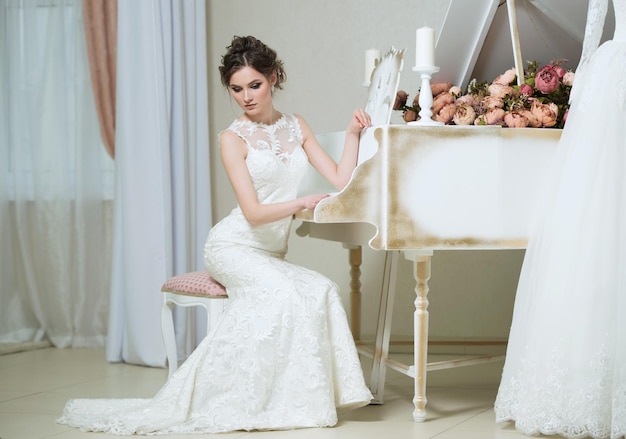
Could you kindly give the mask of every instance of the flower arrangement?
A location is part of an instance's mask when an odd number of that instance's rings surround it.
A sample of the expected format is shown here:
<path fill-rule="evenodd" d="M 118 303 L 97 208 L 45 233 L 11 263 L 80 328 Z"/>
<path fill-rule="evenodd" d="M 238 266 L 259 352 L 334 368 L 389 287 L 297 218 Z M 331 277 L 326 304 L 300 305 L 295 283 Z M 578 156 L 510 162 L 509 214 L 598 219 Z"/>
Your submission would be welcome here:
<path fill-rule="evenodd" d="M 499 125 L 505 127 L 562 128 L 567 118 L 570 94 L 574 79 L 575 73 L 565 69 L 560 65 L 566 60 L 555 60 L 550 64 L 540 67 L 536 61 L 530 61 L 524 75 L 525 79 L 521 85 L 517 85 L 515 68 L 511 68 L 499 76 L 490 84 L 486 82 L 479 83 L 474 78 L 468 85 L 467 91 L 464 95 L 460 88 L 449 83 L 431 83 L 433 98 L 432 112 L 434 120 L 451 125 Z M 418 93 L 409 105 L 408 100 L 409 94 L 403 90 L 397 92 L 394 110 L 402 111 L 404 122 L 417 121 L 420 109 Z"/>

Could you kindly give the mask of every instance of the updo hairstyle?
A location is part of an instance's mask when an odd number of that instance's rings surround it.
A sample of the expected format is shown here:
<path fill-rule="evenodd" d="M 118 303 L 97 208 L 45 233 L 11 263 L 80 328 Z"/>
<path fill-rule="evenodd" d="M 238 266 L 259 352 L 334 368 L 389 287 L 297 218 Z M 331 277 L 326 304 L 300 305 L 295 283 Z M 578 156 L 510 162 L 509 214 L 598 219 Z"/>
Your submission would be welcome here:
<path fill-rule="evenodd" d="M 222 56 L 222 64 L 219 69 L 222 84 L 226 87 L 228 87 L 233 74 L 242 68 L 248 66 L 255 69 L 269 80 L 272 74 L 276 73 L 277 80 L 274 86 L 279 89 L 283 89 L 281 85 L 286 79 L 282 61 L 278 59 L 276 51 L 267 46 L 259 40 L 254 37 L 250 36 L 243 37 L 235 36 L 227 50 L 226 54 Z"/>

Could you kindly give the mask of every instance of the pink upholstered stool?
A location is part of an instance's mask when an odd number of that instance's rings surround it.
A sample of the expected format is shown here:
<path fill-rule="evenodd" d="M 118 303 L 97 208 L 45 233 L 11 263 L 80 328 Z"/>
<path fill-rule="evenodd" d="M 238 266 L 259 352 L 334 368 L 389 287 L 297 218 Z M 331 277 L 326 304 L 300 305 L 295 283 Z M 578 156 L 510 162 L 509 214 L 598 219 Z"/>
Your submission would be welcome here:
<path fill-rule="evenodd" d="M 212 319 L 216 314 L 210 308 L 215 305 L 215 299 L 224 299 L 228 297 L 225 288 L 205 271 L 196 271 L 175 276 L 167 280 L 162 287 L 163 296 L 162 315 L 162 331 L 169 368 L 170 377 L 178 367 L 178 360 L 172 309 L 174 305 L 189 307 L 190 306 L 203 306 L 207 313 L 207 333 L 211 327 Z"/>

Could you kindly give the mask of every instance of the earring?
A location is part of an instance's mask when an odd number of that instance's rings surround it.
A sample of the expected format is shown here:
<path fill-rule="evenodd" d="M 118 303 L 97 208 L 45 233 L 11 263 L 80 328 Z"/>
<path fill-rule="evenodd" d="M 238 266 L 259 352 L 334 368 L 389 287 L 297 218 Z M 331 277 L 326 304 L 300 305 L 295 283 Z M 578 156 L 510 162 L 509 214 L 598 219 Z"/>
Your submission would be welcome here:
<path fill-rule="evenodd" d="M 275 87 L 273 84 L 271 87 L 271 92 L 274 93 L 275 91 Z"/>

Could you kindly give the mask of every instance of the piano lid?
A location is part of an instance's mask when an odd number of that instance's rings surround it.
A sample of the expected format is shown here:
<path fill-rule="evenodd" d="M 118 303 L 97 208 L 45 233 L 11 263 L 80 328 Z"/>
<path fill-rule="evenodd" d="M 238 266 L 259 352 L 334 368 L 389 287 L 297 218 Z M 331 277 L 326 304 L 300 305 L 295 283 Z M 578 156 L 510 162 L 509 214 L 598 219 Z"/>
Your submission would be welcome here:
<path fill-rule="evenodd" d="M 503 72 L 515 66 L 515 61 L 506 0 L 450 0 L 437 38 L 436 59 L 441 71 L 433 76 L 433 82 L 444 82 L 449 81 L 464 88 L 471 79 L 491 81 Z M 521 51 L 521 59 L 525 69 L 527 61 L 534 60 L 543 65 L 557 58 L 569 60 L 563 67 L 570 69 L 576 69 L 580 57 L 588 4 L 588 1 L 556 0 L 515 0 L 515 12 Z M 610 38 L 614 31 L 614 13 L 611 5 L 608 12 L 604 32 L 603 40 Z"/>

